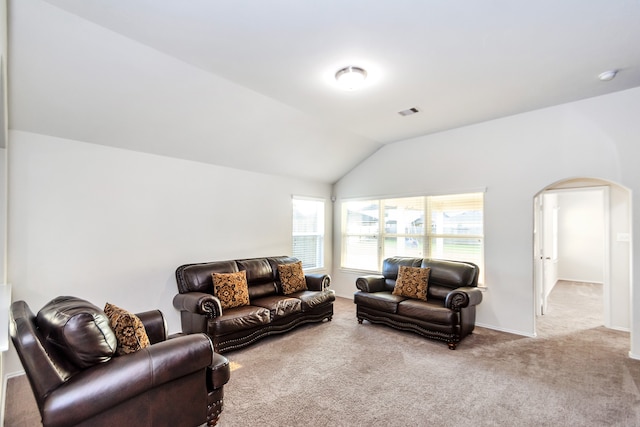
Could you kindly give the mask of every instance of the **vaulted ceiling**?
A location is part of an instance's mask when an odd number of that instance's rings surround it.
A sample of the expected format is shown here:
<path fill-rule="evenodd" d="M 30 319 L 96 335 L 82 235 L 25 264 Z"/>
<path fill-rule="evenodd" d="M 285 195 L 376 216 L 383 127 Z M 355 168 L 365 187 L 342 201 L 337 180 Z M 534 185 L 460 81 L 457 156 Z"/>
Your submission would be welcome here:
<path fill-rule="evenodd" d="M 550 106 L 640 86 L 640 0 L 485 0 L 438 1 L 434 0 L 329 0 L 306 2 L 284 0 L 9 0 L 9 66 L 9 128 L 237 168 L 333 183 L 384 144 Z M 341 91 L 333 78 L 338 68 L 353 64 L 369 71 L 365 87 L 357 91 Z M 605 83 L 597 78 L 601 71 L 619 70 L 616 78 Z M 419 113 L 404 117 L 397 112 L 415 107 Z"/>

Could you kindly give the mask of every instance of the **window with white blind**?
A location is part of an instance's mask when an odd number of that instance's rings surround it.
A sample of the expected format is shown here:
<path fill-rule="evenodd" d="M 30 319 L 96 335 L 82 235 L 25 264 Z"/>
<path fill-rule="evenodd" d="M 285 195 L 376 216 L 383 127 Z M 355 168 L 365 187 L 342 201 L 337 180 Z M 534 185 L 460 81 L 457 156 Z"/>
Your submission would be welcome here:
<path fill-rule="evenodd" d="M 462 194 L 433 196 L 425 196 L 370 200 L 346 201 L 342 203 L 342 268 L 375 271 L 380 271 L 383 259 L 394 256 L 405 256 L 470 261 L 480 266 L 482 275 L 484 258 L 483 253 L 483 192 Z"/>
<path fill-rule="evenodd" d="M 292 255 L 302 261 L 304 269 L 320 268 L 324 266 L 324 220 L 325 204 L 324 200 L 303 198 L 294 197 L 292 202 L 293 206 L 292 249 Z"/>

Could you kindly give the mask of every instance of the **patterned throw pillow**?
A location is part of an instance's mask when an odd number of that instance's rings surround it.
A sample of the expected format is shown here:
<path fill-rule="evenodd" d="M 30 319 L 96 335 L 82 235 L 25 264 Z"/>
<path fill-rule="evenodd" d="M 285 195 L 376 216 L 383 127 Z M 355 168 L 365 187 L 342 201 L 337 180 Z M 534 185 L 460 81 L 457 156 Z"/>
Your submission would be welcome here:
<path fill-rule="evenodd" d="M 110 325 L 116 335 L 117 341 L 117 346 L 116 353 L 119 355 L 130 354 L 150 346 L 150 342 L 143 324 L 137 316 L 121 308 L 106 302 L 104 311 L 109 319 Z"/>
<path fill-rule="evenodd" d="M 430 273 L 430 268 L 425 268 L 404 266 L 400 266 L 398 275 L 395 286 L 393 291 L 393 295 L 404 296 L 409 298 L 418 299 L 426 301 L 427 297 L 428 281 Z"/>
<path fill-rule="evenodd" d="M 243 270 L 235 273 L 212 273 L 214 288 L 214 295 L 220 300 L 222 308 L 225 309 L 242 306 L 249 305 L 249 299 L 248 286 L 246 276 L 246 271 Z"/>
<path fill-rule="evenodd" d="M 302 261 L 297 261 L 299 262 L 288 264 L 283 264 L 277 266 L 284 295 L 287 295 L 298 291 L 307 290 L 306 280 L 302 268 Z"/>

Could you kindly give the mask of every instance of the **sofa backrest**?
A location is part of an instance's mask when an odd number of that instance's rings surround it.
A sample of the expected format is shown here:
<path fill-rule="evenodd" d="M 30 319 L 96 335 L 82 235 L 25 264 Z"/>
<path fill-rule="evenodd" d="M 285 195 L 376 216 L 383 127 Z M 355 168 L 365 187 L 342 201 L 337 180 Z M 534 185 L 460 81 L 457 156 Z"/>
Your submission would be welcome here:
<path fill-rule="evenodd" d="M 277 265 L 299 262 L 296 258 L 285 256 L 243 259 L 238 260 L 220 261 L 183 265 L 177 268 L 176 277 L 179 293 L 194 292 L 201 292 L 213 294 L 213 284 L 212 273 L 232 273 L 244 270 L 246 273 L 250 300 L 276 294 L 281 293 L 281 286 L 278 273 Z"/>
<path fill-rule="evenodd" d="M 400 257 L 392 257 L 384 260 L 383 263 L 383 269 L 382 274 L 385 279 L 385 286 L 389 292 L 394 289 L 400 266 L 420 267 L 424 258 Z"/>
<path fill-rule="evenodd" d="M 385 286 L 387 290 L 392 291 L 395 285 L 399 268 L 401 265 L 414 267 L 431 268 L 429 279 L 428 298 L 433 298 L 444 299 L 451 290 L 460 287 L 476 287 L 479 273 L 479 267 L 473 263 L 461 261 L 444 260 L 407 257 L 394 257 L 383 260 L 383 275 L 385 278 Z"/>

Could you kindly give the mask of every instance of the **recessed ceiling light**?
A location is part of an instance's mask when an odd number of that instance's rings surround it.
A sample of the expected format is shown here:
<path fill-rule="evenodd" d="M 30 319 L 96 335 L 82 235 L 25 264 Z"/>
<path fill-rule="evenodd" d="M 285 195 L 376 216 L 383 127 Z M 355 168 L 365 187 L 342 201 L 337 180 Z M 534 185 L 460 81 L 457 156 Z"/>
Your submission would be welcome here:
<path fill-rule="evenodd" d="M 367 72 L 362 68 L 354 66 L 347 66 L 337 71 L 335 75 L 336 80 L 341 87 L 345 89 L 350 91 L 358 89 L 362 86 L 367 76 Z"/>
<path fill-rule="evenodd" d="M 609 81 L 613 80 L 616 76 L 618 72 L 618 70 L 610 70 L 608 71 L 603 72 L 597 77 L 602 81 Z"/>

